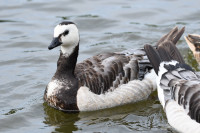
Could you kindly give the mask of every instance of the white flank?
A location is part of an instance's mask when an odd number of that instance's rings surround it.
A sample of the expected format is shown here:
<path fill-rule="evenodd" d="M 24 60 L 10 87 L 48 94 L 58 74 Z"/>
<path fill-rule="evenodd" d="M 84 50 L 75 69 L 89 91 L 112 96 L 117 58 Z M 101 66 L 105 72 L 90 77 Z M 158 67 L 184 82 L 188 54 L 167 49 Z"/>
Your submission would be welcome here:
<path fill-rule="evenodd" d="M 193 120 L 188 116 L 183 108 L 184 107 L 179 106 L 177 102 L 173 100 L 171 100 L 167 102 L 165 109 L 168 121 L 169 124 L 173 127 L 180 132 L 185 133 L 200 133 L 200 124 L 198 123 L 194 120 Z"/>
<path fill-rule="evenodd" d="M 115 90 L 107 92 L 107 93 L 99 95 L 95 94 L 88 89 L 90 88 L 84 86 L 79 88 L 77 95 L 77 104 L 80 111 L 90 111 L 102 109 L 109 108 L 125 104 L 137 102 L 148 98 L 148 97 L 154 89 L 155 90 L 156 85 L 156 81 L 152 79 L 154 79 L 154 77 L 146 76 L 142 81 L 138 80 L 133 80 L 126 84 L 124 84 L 115 89 Z M 154 70 L 152 73 L 154 73 L 154 74 L 151 75 L 155 75 Z"/>
<path fill-rule="evenodd" d="M 150 80 L 148 81 L 151 82 L 153 86 L 153 90 L 154 92 L 157 88 L 156 79 L 157 76 L 154 70 L 153 69 L 150 71 L 151 72 L 146 74 L 144 79 L 146 80 Z"/>
<path fill-rule="evenodd" d="M 59 89 L 60 87 L 61 89 L 61 85 L 62 83 L 61 82 L 57 80 L 54 80 L 50 82 L 49 83 L 47 87 L 47 97 L 54 95 L 57 93 L 58 93 Z"/>
<path fill-rule="evenodd" d="M 160 86 L 160 82 L 162 75 L 166 72 L 168 71 L 164 68 L 165 63 L 167 65 L 172 64 L 170 65 L 174 65 L 178 63 L 178 62 L 173 60 L 170 62 L 163 62 L 160 64 L 157 78 L 157 83 L 156 81 L 157 85 L 158 97 L 162 106 L 163 106 L 164 109 L 165 106 L 164 93 L 162 88 Z"/>

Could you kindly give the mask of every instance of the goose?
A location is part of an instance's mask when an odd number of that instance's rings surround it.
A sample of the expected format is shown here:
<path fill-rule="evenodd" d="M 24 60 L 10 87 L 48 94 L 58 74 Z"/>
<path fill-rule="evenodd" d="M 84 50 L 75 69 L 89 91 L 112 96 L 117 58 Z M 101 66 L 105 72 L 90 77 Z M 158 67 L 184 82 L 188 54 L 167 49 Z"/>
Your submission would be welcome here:
<path fill-rule="evenodd" d="M 50 50 L 58 46 L 62 47 L 61 48 L 60 55 L 57 64 L 57 69 L 54 75 L 51 80 L 48 84 L 45 90 L 44 95 L 44 101 L 48 103 L 48 105 L 59 110 L 67 112 L 92 111 L 109 108 L 131 103 L 137 102 L 148 98 L 152 91 L 156 90 L 156 83 L 153 77 L 156 76 L 149 61 L 143 48 L 134 50 L 128 50 L 120 52 L 106 53 L 96 55 L 81 62 L 77 64 L 77 60 L 79 49 L 79 44 L 80 40 L 79 33 L 78 29 L 75 23 L 70 21 L 64 21 L 57 25 L 54 29 L 53 41 L 51 43 L 48 48 Z M 169 39 L 174 40 L 176 43 L 182 35 L 183 32 L 176 28 L 166 35 Z"/>
<path fill-rule="evenodd" d="M 196 34 L 190 34 L 184 37 L 187 43 L 195 58 L 199 65 L 200 63 L 200 35 Z"/>
<path fill-rule="evenodd" d="M 157 76 L 156 80 L 157 84 L 158 97 L 160 102 L 163 107 L 167 117 L 168 123 L 174 128 L 178 131 L 184 133 L 200 133 L 200 79 L 198 75 L 193 71 L 191 67 L 184 62 L 183 58 L 173 42 L 165 41 L 160 44 L 156 49 L 150 45 L 145 45 L 144 48 L 149 59 L 154 69 Z"/>

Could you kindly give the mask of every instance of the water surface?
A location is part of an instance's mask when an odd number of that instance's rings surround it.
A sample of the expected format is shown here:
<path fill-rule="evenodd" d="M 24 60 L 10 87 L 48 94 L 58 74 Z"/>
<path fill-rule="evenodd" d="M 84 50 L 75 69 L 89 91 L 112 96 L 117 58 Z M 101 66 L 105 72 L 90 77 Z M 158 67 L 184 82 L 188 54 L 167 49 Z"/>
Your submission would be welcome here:
<path fill-rule="evenodd" d="M 116 133 L 129 132 L 148 133 L 161 132 L 166 133 L 175 132 L 167 122 L 166 117 L 158 100 L 156 92 L 150 96 L 147 100 L 137 103 L 100 111 L 72 114 L 64 113 L 48 107 L 43 101 L 43 97 L 44 89 L 56 70 L 56 64 L 59 54 L 59 47 L 49 52 L 47 48 L 53 36 L 53 27 L 64 20 L 74 21 L 77 25 L 80 31 L 81 42 L 80 43 L 80 53 L 78 59 L 78 63 L 91 56 L 99 53 L 119 51 L 134 48 L 139 48 L 146 44 L 155 44 L 157 40 L 175 26 L 181 27 L 186 25 L 186 30 L 185 35 L 189 33 L 200 33 L 200 22 L 199 18 L 200 12 L 200 2 L 197 0 L 190 1 L 186 0 L 153 0 L 149 1 L 143 0 L 103 0 L 99 1 L 95 0 L 22 0 L 12 0 L 12 3 L 5 0 L 1 0 L 0 3 L 0 67 L 1 78 L 0 79 L 0 132 L 9 133 L 44 132 L 103 132 Z M 185 60 L 198 71 L 198 66 L 182 37 L 178 43 L 178 47 L 184 56 Z"/>

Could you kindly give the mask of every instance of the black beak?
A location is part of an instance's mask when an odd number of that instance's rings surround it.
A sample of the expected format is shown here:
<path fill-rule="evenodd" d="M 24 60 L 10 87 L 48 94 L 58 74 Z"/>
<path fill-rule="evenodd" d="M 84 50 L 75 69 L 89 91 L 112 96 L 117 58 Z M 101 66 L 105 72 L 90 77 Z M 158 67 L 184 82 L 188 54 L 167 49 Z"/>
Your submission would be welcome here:
<path fill-rule="evenodd" d="M 60 42 L 58 37 L 55 38 L 54 37 L 51 43 L 48 47 L 49 51 L 50 50 L 56 47 L 61 45 L 63 43 Z"/>

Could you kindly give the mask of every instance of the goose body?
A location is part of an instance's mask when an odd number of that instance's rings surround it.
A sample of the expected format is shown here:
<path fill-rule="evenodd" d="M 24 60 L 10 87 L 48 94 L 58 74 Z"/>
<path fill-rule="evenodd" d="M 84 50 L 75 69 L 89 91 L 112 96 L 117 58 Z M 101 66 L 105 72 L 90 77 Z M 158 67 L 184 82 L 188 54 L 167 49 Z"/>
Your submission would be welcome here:
<path fill-rule="evenodd" d="M 51 106 L 59 109 L 65 111 L 90 111 L 113 107 L 138 101 L 146 99 L 156 87 L 155 82 L 151 81 L 152 76 L 155 76 L 154 72 L 151 73 L 148 72 L 151 67 L 147 58 L 143 55 L 145 51 L 141 50 L 137 50 L 138 54 L 130 54 L 130 55 L 118 53 L 114 53 L 100 54 L 96 56 L 90 58 L 82 62 L 77 64 L 74 71 L 74 75 L 71 73 L 65 72 L 67 67 L 64 66 L 63 62 L 66 61 L 66 57 L 61 54 L 58 60 L 58 67 L 56 72 L 51 81 L 47 86 L 45 93 L 45 99 Z M 150 73 L 143 79 L 143 77 L 145 72 Z M 139 76 L 143 81 L 139 80 Z M 70 101 L 72 103 L 66 103 Z"/>
<path fill-rule="evenodd" d="M 158 96 L 161 103 L 166 113 L 167 118 L 170 125 L 180 132 L 187 133 L 200 133 L 200 80 L 197 74 L 193 71 L 191 67 L 185 63 L 181 55 L 178 50 L 172 42 L 168 42 L 166 41 L 161 43 L 157 49 L 154 49 L 152 46 L 148 45 L 145 46 L 145 50 L 149 59 L 152 64 L 157 75 L 157 84 Z"/>
<path fill-rule="evenodd" d="M 148 98 L 152 91 L 156 89 L 155 74 L 149 61 L 144 50 L 144 49 L 131 50 L 115 53 L 110 53 L 100 54 L 87 59 L 80 63 L 76 64 L 78 55 L 79 47 L 79 35 L 78 30 L 76 26 L 73 22 L 63 22 L 55 27 L 54 32 L 54 39 L 48 49 L 53 49 L 54 47 L 61 46 L 60 56 L 57 63 L 57 68 L 56 72 L 47 86 L 45 92 L 44 96 L 44 100 L 51 106 L 57 109 L 64 111 L 90 111 L 102 109 L 109 108 L 121 105 L 135 102 L 143 100 Z M 176 36 L 180 35 L 177 31 L 170 36 Z"/>

